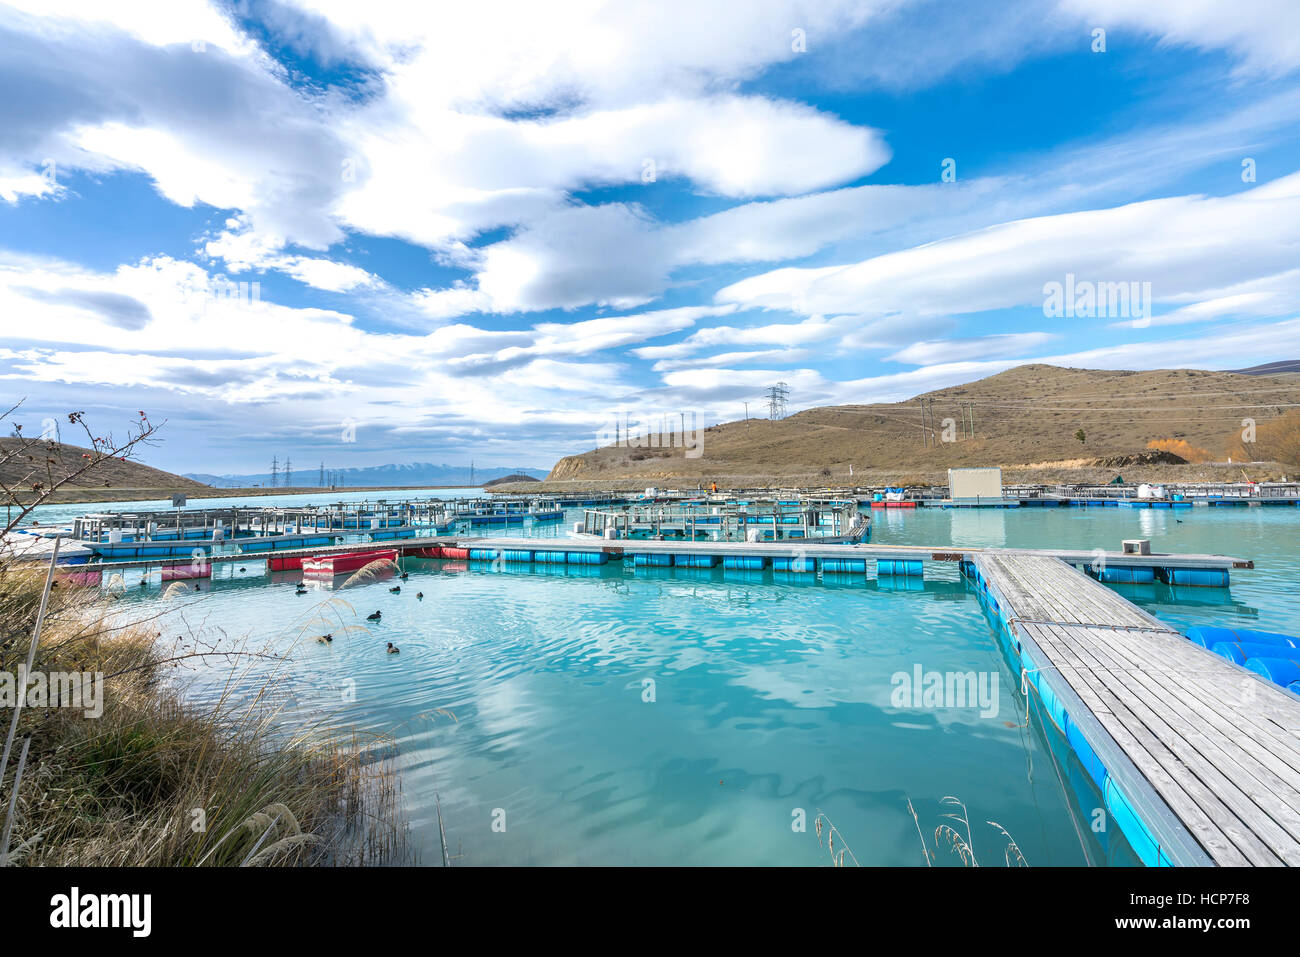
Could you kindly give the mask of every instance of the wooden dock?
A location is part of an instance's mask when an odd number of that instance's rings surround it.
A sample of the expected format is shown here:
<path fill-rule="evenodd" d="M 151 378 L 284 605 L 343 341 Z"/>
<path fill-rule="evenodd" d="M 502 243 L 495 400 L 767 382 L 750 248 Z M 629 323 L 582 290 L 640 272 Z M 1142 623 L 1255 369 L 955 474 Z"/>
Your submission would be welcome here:
<path fill-rule="evenodd" d="M 1076 571 L 1059 558 L 1038 554 L 989 553 L 972 556 L 972 576 L 996 603 L 996 613 L 1006 625 L 1043 700 L 1083 737 L 1158 849 L 1159 864 L 1300 865 L 1300 698 L 1200 647 L 1105 586 Z"/>

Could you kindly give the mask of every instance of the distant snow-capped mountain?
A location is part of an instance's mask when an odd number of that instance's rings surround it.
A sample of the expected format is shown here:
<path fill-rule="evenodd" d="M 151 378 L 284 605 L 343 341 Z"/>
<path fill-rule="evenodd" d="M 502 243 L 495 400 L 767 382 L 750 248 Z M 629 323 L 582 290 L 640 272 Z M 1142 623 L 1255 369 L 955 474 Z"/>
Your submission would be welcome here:
<path fill-rule="evenodd" d="M 324 486 L 361 487 L 406 486 L 454 486 L 477 485 L 512 474 L 520 473 L 543 479 L 548 473 L 546 469 L 507 467 L 472 469 L 468 466 L 426 463 L 407 463 L 357 468 L 325 469 Z M 267 487 L 272 484 L 271 473 L 229 474 L 186 473 L 185 477 L 216 487 L 243 488 L 256 486 Z M 295 468 L 287 481 L 282 471 L 275 483 L 280 486 L 319 487 L 322 482 L 319 468 Z"/>

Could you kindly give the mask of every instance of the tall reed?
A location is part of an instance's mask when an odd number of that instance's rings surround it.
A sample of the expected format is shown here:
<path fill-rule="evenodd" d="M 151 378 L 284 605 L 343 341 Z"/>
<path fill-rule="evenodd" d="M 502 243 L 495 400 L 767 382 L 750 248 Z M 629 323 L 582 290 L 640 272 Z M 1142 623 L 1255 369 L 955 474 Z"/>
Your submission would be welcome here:
<path fill-rule="evenodd" d="M 412 862 L 391 745 L 379 738 L 340 732 L 324 722 L 288 730 L 274 693 L 282 658 L 267 672 L 263 653 L 200 643 L 191 635 L 164 642 L 155 618 L 124 625 L 100 592 L 63 586 L 53 589 L 33 672 L 103 673 L 103 714 L 95 719 L 69 707 L 24 708 L 18 738 L 31 743 L 16 799 L 9 864 L 119 866 L 388 864 Z M 38 572 L 12 564 L 0 567 L 0 669 L 15 674 L 27 651 L 27 642 L 44 582 Z M 216 656 L 230 661 L 230 674 L 216 699 L 198 704 L 183 695 L 176 668 Z M 0 814 L 6 814 L 15 778 L 13 767 L 0 784 Z M 11 712 L 0 707 L 6 730 Z"/>

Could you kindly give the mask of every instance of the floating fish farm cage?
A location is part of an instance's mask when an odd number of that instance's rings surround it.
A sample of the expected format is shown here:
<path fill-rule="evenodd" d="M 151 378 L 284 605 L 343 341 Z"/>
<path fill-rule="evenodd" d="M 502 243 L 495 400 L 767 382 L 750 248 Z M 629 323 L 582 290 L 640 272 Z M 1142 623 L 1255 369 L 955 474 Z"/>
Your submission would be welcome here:
<path fill-rule="evenodd" d="M 563 520 L 566 508 L 618 505 L 630 500 L 630 496 L 620 495 L 590 496 L 582 498 L 551 496 L 494 495 L 489 498 L 460 499 L 445 503 L 452 520 L 472 527 L 495 526 L 511 526 Z"/>
<path fill-rule="evenodd" d="M 472 527 L 524 525 L 530 522 L 534 523 L 560 521 L 564 516 L 564 507 L 549 501 L 533 501 L 525 503 L 485 503 L 472 501 L 454 503 L 451 507 L 451 521 L 467 524 Z"/>
<path fill-rule="evenodd" d="M 742 500 L 630 504 L 619 508 L 585 509 L 582 524 L 574 531 L 607 539 L 637 540 L 730 541 L 734 542 L 808 540 L 823 542 L 863 542 L 869 537 L 870 523 L 854 501 L 840 499 Z"/>
<path fill-rule="evenodd" d="M 409 538 L 421 533 L 442 533 L 450 530 L 450 516 L 445 503 L 434 501 L 379 502 L 344 503 L 288 508 L 262 507 L 238 507 L 95 513 L 73 519 L 70 537 L 105 560 L 125 560 L 193 555 L 193 551 L 250 553 L 333 545 L 341 538 L 364 536 L 371 540 Z"/>

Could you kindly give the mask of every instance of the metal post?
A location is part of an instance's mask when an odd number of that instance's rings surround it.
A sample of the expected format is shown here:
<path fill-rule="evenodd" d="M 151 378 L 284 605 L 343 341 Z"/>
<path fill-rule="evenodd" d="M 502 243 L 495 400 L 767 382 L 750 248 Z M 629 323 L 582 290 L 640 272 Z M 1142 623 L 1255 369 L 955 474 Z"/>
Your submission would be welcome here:
<path fill-rule="evenodd" d="M 14 785 L 9 804 L 2 833 L 0 833 L 0 868 L 7 866 L 12 826 L 15 817 L 18 793 L 29 750 L 31 739 L 30 734 L 24 741 L 16 770 Z"/>
<path fill-rule="evenodd" d="M 30 643 L 26 660 L 25 673 L 29 675 L 33 665 L 40 634 L 42 629 L 62 536 L 55 535 L 54 545 L 35 625 Z M 3 787 L 4 775 L 21 713 L 25 700 L 25 687 L 20 687 L 16 696 L 11 724 L 0 760 L 0 788 Z"/>

